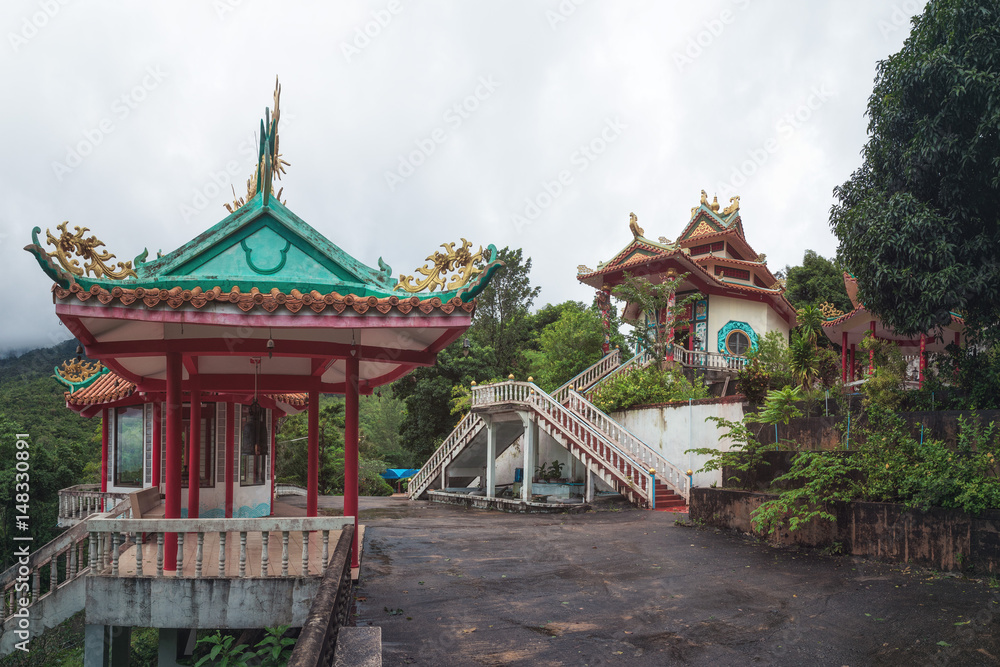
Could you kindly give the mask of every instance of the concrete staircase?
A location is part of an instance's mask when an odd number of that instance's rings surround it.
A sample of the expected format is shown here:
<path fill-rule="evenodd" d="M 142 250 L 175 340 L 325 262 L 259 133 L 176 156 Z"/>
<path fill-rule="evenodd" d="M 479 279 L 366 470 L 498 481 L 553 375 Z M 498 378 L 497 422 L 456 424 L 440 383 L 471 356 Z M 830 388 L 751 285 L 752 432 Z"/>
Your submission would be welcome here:
<path fill-rule="evenodd" d="M 621 364 L 619 351 L 615 350 L 549 395 L 531 383 L 507 382 L 473 388 L 473 409 L 459 424 L 411 481 L 409 487 L 410 498 L 420 498 L 431 488 L 442 488 L 446 482 L 441 470 L 447 470 L 452 478 L 477 471 L 486 459 L 486 422 L 495 420 L 498 428 L 496 457 L 525 431 L 518 419 L 509 419 L 514 412 L 524 415 L 576 457 L 590 473 L 621 493 L 637 506 L 659 509 L 685 507 L 691 481 L 683 472 L 587 400 L 583 392 L 590 394 L 608 377 L 626 368 L 645 365 L 650 359 L 642 353 Z"/>

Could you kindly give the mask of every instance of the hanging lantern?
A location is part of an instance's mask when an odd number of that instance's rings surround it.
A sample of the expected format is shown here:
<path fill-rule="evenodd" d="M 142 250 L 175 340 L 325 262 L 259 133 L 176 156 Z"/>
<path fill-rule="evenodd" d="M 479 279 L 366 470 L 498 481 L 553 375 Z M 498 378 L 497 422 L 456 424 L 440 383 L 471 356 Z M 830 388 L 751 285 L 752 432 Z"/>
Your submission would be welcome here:
<path fill-rule="evenodd" d="M 242 455 L 262 455 L 266 453 L 268 442 L 265 411 L 259 404 L 255 398 L 249 407 L 247 417 L 243 426 L 242 439 Z"/>

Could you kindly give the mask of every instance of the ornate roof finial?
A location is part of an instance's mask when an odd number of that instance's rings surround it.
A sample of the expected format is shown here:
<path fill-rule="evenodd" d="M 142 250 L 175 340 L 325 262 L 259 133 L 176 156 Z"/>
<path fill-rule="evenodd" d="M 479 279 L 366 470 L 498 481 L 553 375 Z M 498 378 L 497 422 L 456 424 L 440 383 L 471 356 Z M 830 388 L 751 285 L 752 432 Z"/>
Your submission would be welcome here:
<path fill-rule="evenodd" d="M 273 97 L 274 104 L 273 113 L 269 108 L 265 107 L 265 118 L 261 121 L 258 163 L 247 182 L 247 192 L 245 198 L 236 198 L 234 189 L 234 200 L 232 204 L 223 204 L 231 214 L 241 207 L 258 193 L 262 191 L 265 206 L 271 193 L 273 179 L 277 177 L 279 181 L 285 172 L 285 166 L 291 165 L 281 157 L 279 144 L 278 127 L 280 116 L 280 99 L 281 87 L 276 75 L 275 89 Z M 279 189 L 276 198 L 280 200 L 282 189 Z"/>
<path fill-rule="evenodd" d="M 739 210 L 740 197 L 741 196 L 738 195 L 730 197 L 730 203 L 722 212 L 722 216 L 728 216 L 735 212 Z"/>
<path fill-rule="evenodd" d="M 637 221 L 637 217 L 633 211 L 630 215 L 629 227 L 631 231 L 636 238 L 640 237 L 644 235 L 644 230 L 638 226 Z"/>
<path fill-rule="evenodd" d="M 718 212 L 720 209 L 720 205 L 717 198 L 716 194 L 714 197 L 713 195 L 713 201 L 710 207 L 713 212 Z"/>
<path fill-rule="evenodd" d="M 482 273 L 486 264 L 496 259 L 497 251 L 491 244 L 485 253 L 481 246 L 475 254 L 471 253 L 472 244 L 462 237 L 462 246 L 456 250 L 455 243 L 445 243 L 440 245 L 447 253 L 436 252 L 426 258 L 426 265 L 415 270 L 425 277 L 415 284 L 414 276 L 400 275 L 400 280 L 394 289 L 413 293 L 428 289 L 432 292 L 439 286 L 443 291 L 457 289 L 467 284 L 477 275 Z M 448 282 L 446 287 L 446 278 L 449 273 L 455 273 Z"/>
<path fill-rule="evenodd" d="M 701 191 L 701 195 L 700 204 L 704 205 L 708 208 L 709 204 L 706 191 L 704 189 L 702 190 Z"/>

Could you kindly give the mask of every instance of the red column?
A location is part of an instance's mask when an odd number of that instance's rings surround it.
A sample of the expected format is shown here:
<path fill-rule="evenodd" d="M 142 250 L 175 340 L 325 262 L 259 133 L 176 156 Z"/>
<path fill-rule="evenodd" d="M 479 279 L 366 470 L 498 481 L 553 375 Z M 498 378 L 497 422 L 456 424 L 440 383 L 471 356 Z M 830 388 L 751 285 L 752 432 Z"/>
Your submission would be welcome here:
<path fill-rule="evenodd" d="M 200 461 L 201 407 L 200 381 L 197 375 L 190 375 L 190 424 L 188 462 L 188 518 L 198 518 L 200 503 Z"/>
<path fill-rule="evenodd" d="M 153 402 L 152 417 L 153 421 L 152 428 L 152 471 L 151 482 L 153 487 L 159 487 L 161 483 L 161 470 L 162 448 L 161 435 L 162 425 L 162 404 L 158 401 Z"/>
<path fill-rule="evenodd" d="M 226 438 L 225 446 L 226 450 L 225 471 L 225 507 L 224 512 L 226 518 L 232 518 L 233 514 L 234 476 L 235 436 L 236 411 L 241 409 L 241 405 L 234 403 L 228 403 L 226 413 L 226 424 L 225 428 Z"/>
<path fill-rule="evenodd" d="M 956 346 L 960 346 L 960 339 L 961 333 L 957 331 L 955 333 L 954 341 Z"/>
<path fill-rule="evenodd" d="M 181 499 L 182 396 L 181 392 L 182 376 L 182 365 L 180 352 L 168 352 L 166 356 L 166 480 L 164 517 L 168 519 L 180 518 Z M 176 562 L 177 550 L 176 533 L 166 533 L 164 541 L 164 570 L 176 571 Z"/>
<path fill-rule="evenodd" d="M 307 516 L 318 516 L 318 484 L 319 450 L 318 436 L 319 426 L 319 393 L 317 389 L 309 390 L 308 407 L 308 457 L 307 480 Z"/>
<path fill-rule="evenodd" d="M 845 330 L 842 334 L 842 382 L 846 383 L 848 375 L 848 335 Z"/>
<path fill-rule="evenodd" d="M 919 355 L 919 382 L 918 387 L 922 389 L 926 364 L 926 334 L 921 334 L 920 338 Z"/>
<path fill-rule="evenodd" d="M 352 567 L 359 567 L 358 534 L 358 471 L 359 463 L 358 459 L 359 423 L 358 411 L 359 405 L 359 359 L 353 356 L 346 358 L 345 396 L 345 432 L 344 439 L 345 453 L 344 516 L 353 516 L 355 527 L 352 549 Z"/>
<path fill-rule="evenodd" d="M 102 453 L 101 476 L 101 493 L 107 493 L 107 480 L 109 465 L 109 420 L 110 414 L 107 408 L 102 410 Z M 106 509 L 102 498 L 102 512 Z"/>
<path fill-rule="evenodd" d="M 855 381 L 857 372 L 856 365 L 856 344 L 851 344 L 850 355 L 850 381 Z"/>
<path fill-rule="evenodd" d="M 272 410 L 272 426 L 270 435 L 271 439 L 270 456 L 270 476 L 271 480 L 270 499 L 270 515 L 274 517 L 275 483 L 275 469 L 276 447 L 276 432 L 278 416 L 276 410 Z"/>
<path fill-rule="evenodd" d="M 875 369 L 874 364 L 874 352 L 873 350 L 869 352 L 869 375 L 873 373 Z M 870 322 L 870 331 L 873 338 L 875 337 L 876 326 L 876 322 L 872 319 Z"/>

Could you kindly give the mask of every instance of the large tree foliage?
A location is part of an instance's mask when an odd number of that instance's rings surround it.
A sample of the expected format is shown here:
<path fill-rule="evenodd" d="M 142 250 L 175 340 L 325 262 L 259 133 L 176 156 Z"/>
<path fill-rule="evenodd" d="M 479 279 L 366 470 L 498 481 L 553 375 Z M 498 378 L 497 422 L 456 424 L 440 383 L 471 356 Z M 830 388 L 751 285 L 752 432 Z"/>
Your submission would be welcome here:
<path fill-rule="evenodd" d="M 801 265 L 785 268 L 784 273 L 786 281 L 785 295 L 793 306 L 798 309 L 808 306 L 820 306 L 823 302 L 828 302 L 844 312 L 848 312 L 853 308 L 845 288 L 842 270 L 832 261 L 823 257 L 812 250 L 806 250 Z"/>
<path fill-rule="evenodd" d="M 531 330 L 529 318 L 530 309 L 541 288 L 533 287 L 530 282 L 531 258 L 522 257 L 522 250 L 505 247 L 497 253 L 506 266 L 496 273 L 489 284 L 478 297 L 473 327 L 470 330 L 470 335 L 480 346 L 492 348 L 495 366 L 502 371 L 515 372 L 526 367 L 523 352 Z"/>
<path fill-rule="evenodd" d="M 839 258 L 858 278 L 862 302 L 900 333 L 912 335 L 949 323 L 949 310 L 964 314 L 972 332 L 986 333 L 1000 317 L 1000 222 L 997 203 L 1000 199 L 1000 7 L 995 0 L 930 0 L 900 52 L 879 63 L 874 89 L 868 104 L 869 140 L 863 150 L 863 165 L 834 193 L 839 201 L 831 211 L 831 224 L 840 241 Z"/>
<path fill-rule="evenodd" d="M 674 343 L 671 337 L 673 328 L 687 325 L 685 315 L 687 308 L 703 297 L 700 293 L 692 293 L 677 300 L 676 291 L 688 274 L 665 278 L 661 283 L 653 283 L 647 278 L 625 273 L 623 282 L 612 289 L 612 296 L 623 302 L 636 305 L 640 315 L 659 319 L 647 325 L 640 321 L 634 328 L 640 346 L 650 349 L 659 368 L 665 358 L 668 347 Z"/>
<path fill-rule="evenodd" d="M 601 358 L 604 338 L 604 329 L 600 314 L 582 303 L 570 301 L 560 305 L 560 316 L 554 321 L 544 326 L 538 337 L 538 350 L 528 352 L 536 382 L 543 390 L 552 391 Z"/>

